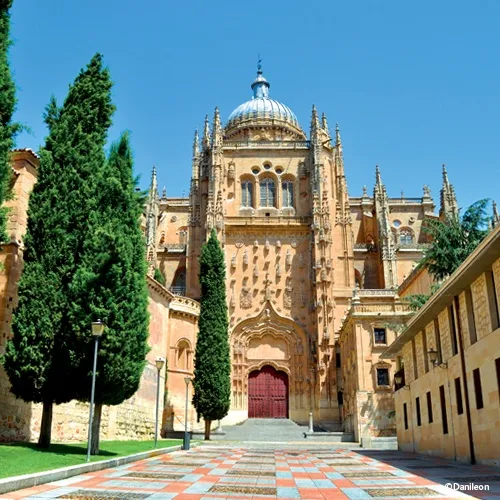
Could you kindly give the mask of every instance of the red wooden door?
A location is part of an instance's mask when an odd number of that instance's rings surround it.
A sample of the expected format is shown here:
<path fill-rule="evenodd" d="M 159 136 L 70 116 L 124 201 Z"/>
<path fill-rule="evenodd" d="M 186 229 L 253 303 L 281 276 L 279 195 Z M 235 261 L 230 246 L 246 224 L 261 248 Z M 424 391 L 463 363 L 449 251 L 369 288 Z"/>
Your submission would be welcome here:
<path fill-rule="evenodd" d="M 271 366 L 264 366 L 261 370 L 251 372 L 249 376 L 248 391 L 248 402 L 249 418 L 288 418 L 288 377 L 286 373 L 276 370 Z"/>

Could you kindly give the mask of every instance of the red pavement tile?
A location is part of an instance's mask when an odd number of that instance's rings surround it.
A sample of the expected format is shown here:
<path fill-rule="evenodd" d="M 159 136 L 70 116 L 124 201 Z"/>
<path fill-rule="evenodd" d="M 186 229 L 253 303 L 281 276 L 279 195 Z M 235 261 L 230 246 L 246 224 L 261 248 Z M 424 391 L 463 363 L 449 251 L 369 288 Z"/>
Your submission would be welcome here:
<path fill-rule="evenodd" d="M 339 488 L 354 488 L 352 487 L 360 488 L 354 484 L 351 480 L 347 479 L 333 479 L 332 482 Z"/>
<path fill-rule="evenodd" d="M 337 500 L 346 499 L 349 497 L 348 496 L 338 489 L 323 489 L 322 487 L 321 491 L 323 494 L 325 499 L 330 500 Z"/>
<path fill-rule="evenodd" d="M 325 498 L 324 494 L 317 488 L 298 488 L 299 494 L 300 494 L 302 499 L 313 500 L 318 500 L 316 499 L 324 500 Z"/>
<path fill-rule="evenodd" d="M 276 485 L 280 487 L 295 487 L 296 485 L 295 480 L 293 479 L 281 478 L 277 478 L 276 481 Z"/>

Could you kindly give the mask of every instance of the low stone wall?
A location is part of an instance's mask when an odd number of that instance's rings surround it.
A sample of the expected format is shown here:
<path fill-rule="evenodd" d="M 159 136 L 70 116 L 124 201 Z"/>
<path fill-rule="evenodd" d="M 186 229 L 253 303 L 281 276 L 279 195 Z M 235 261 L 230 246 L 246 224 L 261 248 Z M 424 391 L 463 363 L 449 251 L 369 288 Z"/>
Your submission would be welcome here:
<path fill-rule="evenodd" d="M 367 449 L 386 450 L 398 450 L 398 444 L 397 437 L 380 437 L 366 436 L 361 438 L 361 448 Z"/>

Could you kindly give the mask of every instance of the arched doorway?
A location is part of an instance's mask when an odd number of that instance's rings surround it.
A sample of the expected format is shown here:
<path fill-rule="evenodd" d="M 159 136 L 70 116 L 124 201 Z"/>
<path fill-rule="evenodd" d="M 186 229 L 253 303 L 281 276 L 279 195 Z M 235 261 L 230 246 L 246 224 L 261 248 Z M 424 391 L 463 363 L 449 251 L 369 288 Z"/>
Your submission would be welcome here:
<path fill-rule="evenodd" d="M 248 418 L 288 418 L 288 396 L 289 392 L 288 383 L 288 375 L 282 371 L 278 371 L 271 366 L 267 365 L 259 370 L 253 371 L 249 374 L 248 387 Z"/>

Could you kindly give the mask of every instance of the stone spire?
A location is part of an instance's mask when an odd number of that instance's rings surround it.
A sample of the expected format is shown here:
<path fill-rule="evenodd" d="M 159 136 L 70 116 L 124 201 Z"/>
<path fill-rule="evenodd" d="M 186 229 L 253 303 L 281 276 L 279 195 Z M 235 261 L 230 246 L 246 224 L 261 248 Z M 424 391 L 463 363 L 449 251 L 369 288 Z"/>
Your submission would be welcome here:
<path fill-rule="evenodd" d="M 375 191 L 381 192 L 385 191 L 385 187 L 382 181 L 379 167 L 377 164 L 375 168 L 376 182 L 375 187 Z"/>
<path fill-rule="evenodd" d="M 152 174 L 149 192 L 149 202 L 152 203 L 157 200 L 158 196 L 158 190 L 157 175 L 156 166 L 154 165 L 152 169 Z"/>
<path fill-rule="evenodd" d="M 198 157 L 199 153 L 199 135 L 198 128 L 196 128 L 195 131 L 193 143 L 193 158 L 194 158 Z"/>
<path fill-rule="evenodd" d="M 336 137 L 336 145 L 338 146 L 342 146 L 342 142 L 341 140 L 339 124 L 337 122 L 336 125 L 336 129 L 335 127 Z"/>
<path fill-rule="evenodd" d="M 199 146 L 199 136 L 198 129 L 195 130 L 193 145 L 192 168 L 192 181 L 198 180 L 199 178 L 199 153 L 200 155 Z"/>
<path fill-rule="evenodd" d="M 322 148 L 321 139 L 321 128 L 316 108 L 314 104 L 312 107 L 312 112 L 310 130 L 310 137 L 313 169 L 311 178 L 313 194 L 314 193 L 318 194 L 320 190 L 321 174 L 321 152 Z"/>
<path fill-rule="evenodd" d="M 210 147 L 210 138 L 209 119 L 207 114 L 205 117 L 204 128 L 204 130 L 202 142 L 202 146 L 204 151 L 208 150 Z"/>
<path fill-rule="evenodd" d="M 148 202 L 146 208 L 146 243 L 147 251 L 148 273 L 149 276 L 153 277 L 156 266 L 157 255 L 156 242 L 156 229 L 159 211 L 158 188 L 156 168 L 153 165 L 151 181 L 148 197 Z"/>
<path fill-rule="evenodd" d="M 497 205 L 495 201 L 493 201 L 492 206 L 493 204 L 493 209 L 492 226 L 495 227 L 500 226 L 500 216 L 498 210 Z"/>
<path fill-rule="evenodd" d="M 323 111 L 321 121 L 323 130 L 329 135 L 329 129 L 326 115 Z"/>
<path fill-rule="evenodd" d="M 319 139 L 319 136 L 320 124 L 317 111 L 315 105 L 313 105 L 312 108 L 311 124 L 310 129 L 311 141 L 314 141 L 315 139 Z"/>
<path fill-rule="evenodd" d="M 386 289 L 391 289 L 397 286 L 395 243 L 391 229 L 389 214 L 389 203 L 385 186 L 382 181 L 379 167 L 377 164 L 375 173 L 376 175 L 376 181 L 374 191 L 374 198 L 378 228 L 384 279 L 384 285 Z"/>
<path fill-rule="evenodd" d="M 222 146 L 223 136 L 220 115 L 218 107 L 216 107 L 214 113 L 213 123 L 212 128 L 212 135 L 211 142 L 212 148 L 218 148 Z"/>
<path fill-rule="evenodd" d="M 445 163 L 442 166 L 442 173 L 443 179 L 442 188 L 440 194 L 440 210 L 439 214 L 441 218 L 450 217 L 458 217 L 458 209 L 457 202 L 453 185 L 449 181 Z"/>

